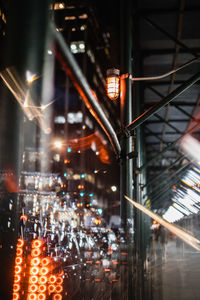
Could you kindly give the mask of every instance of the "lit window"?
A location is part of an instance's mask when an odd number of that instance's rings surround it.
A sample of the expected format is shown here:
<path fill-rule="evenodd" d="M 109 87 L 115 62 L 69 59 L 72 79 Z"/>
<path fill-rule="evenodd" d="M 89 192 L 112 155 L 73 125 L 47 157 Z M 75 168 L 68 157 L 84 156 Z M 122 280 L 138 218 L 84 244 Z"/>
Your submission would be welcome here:
<path fill-rule="evenodd" d="M 64 116 L 56 116 L 54 119 L 54 123 L 57 124 L 65 124 L 66 120 Z"/>
<path fill-rule="evenodd" d="M 84 41 L 75 41 L 77 42 L 72 42 L 70 45 L 71 52 L 74 54 L 79 53 L 84 53 L 85 51 L 85 45 Z"/>

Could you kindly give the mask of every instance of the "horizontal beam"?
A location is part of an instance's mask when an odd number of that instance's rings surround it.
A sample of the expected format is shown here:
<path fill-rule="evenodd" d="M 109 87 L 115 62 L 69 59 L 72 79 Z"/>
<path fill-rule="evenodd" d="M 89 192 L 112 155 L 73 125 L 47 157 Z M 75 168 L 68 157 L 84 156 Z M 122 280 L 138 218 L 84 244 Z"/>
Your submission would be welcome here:
<path fill-rule="evenodd" d="M 186 90 L 190 87 L 196 82 L 200 80 L 200 73 L 197 73 L 197 74 L 193 76 L 183 84 L 177 88 L 172 92 L 169 94 L 158 103 L 146 111 L 131 123 L 125 128 L 125 134 L 128 133 L 127 135 L 133 135 L 136 128 L 142 124 L 157 112 L 173 100 L 180 95 Z"/>

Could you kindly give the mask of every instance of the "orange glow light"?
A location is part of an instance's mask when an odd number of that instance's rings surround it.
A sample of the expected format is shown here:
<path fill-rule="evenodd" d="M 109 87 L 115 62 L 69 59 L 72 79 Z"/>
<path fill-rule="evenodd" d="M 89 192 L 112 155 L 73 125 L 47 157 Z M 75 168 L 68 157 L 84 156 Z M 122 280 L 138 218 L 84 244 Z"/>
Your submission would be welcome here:
<path fill-rule="evenodd" d="M 41 263 L 42 263 L 43 266 L 47 266 L 50 262 L 51 261 L 47 258 L 43 258 Z"/>
<path fill-rule="evenodd" d="M 17 283 L 19 282 L 21 278 L 20 275 L 14 275 L 14 282 Z"/>
<path fill-rule="evenodd" d="M 45 300 L 46 299 L 46 295 L 42 293 L 41 293 L 39 294 L 38 295 L 38 300 Z"/>
<path fill-rule="evenodd" d="M 15 261 L 16 265 L 20 265 L 22 262 L 22 257 L 16 257 Z"/>
<path fill-rule="evenodd" d="M 45 284 L 47 281 L 47 277 L 45 276 L 41 276 L 39 279 L 39 284 Z"/>
<path fill-rule="evenodd" d="M 39 266 L 40 260 L 40 258 L 36 257 L 32 259 L 31 260 L 31 265 L 37 266 L 38 264 Z"/>
<path fill-rule="evenodd" d="M 14 292 L 18 292 L 20 289 L 20 285 L 16 283 L 14 284 L 13 285 L 13 290 Z"/>
<path fill-rule="evenodd" d="M 54 283 L 56 282 L 56 276 L 55 275 L 51 275 L 49 278 L 49 282 L 53 284 Z"/>
<path fill-rule="evenodd" d="M 29 282 L 34 284 L 38 282 L 38 276 L 31 276 L 29 280 Z"/>
<path fill-rule="evenodd" d="M 119 96 L 119 70 L 115 69 L 109 69 L 107 72 L 107 80 L 106 78 L 107 86 L 107 95 L 110 99 L 111 100 L 116 100 Z"/>
<path fill-rule="evenodd" d="M 32 267 L 30 270 L 30 274 L 35 275 L 37 275 L 39 271 L 39 268 L 37 267 Z"/>
<path fill-rule="evenodd" d="M 42 267 L 40 270 L 40 275 L 46 275 L 49 271 L 50 270 L 46 267 Z"/>
<path fill-rule="evenodd" d="M 24 243 L 25 242 L 21 239 L 18 239 L 17 247 L 21 247 L 19 248 L 23 247 Z"/>
<path fill-rule="evenodd" d="M 57 277 L 56 283 L 58 284 L 62 284 L 63 283 L 63 279 L 61 277 Z"/>
<path fill-rule="evenodd" d="M 17 248 L 16 253 L 17 256 L 21 256 L 23 252 L 21 248 Z"/>
<path fill-rule="evenodd" d="M 63 287 L 61 285 L 57 285 L 56 287 L 56 291 L 57 293 L 61 293 L 63 291 Z"/>
<path fill-rule="evenodd" d="M 41 249 L 40 251 L 37 247 L 35 250 L 34 248 L 31 252 L 31 256 L 34 257 L 36 257 L 40 255 L 41 253 Z"/>
<path fill-rule="evenodd" d="M 46 285 L 40 285 L 39 288 L 39 292 L 44 293 L 46 290 Z"/>
<path fill-rule="evenodd" d="M 63 297 L 59 294 L 55 294 L 54 296 L 53 294 L 53 300 L 61 300 L 62 298 Z"/>
<path fill-rule="evenodd" d="M 37 295 L 33 293 L 32 293 L 28 295 L 28 300 L 37 300 Z"/>
<path fill-rule="evenodd" d="M 32 242 L 32 248 L 38 248 L 42 246 L 42 241 L 40 240 L 35 240 L 33 241 Z"/>
<path fill-rule="evenodd" d="M 38 289 L 38 286 L 36 284 L 32 284 L 31 286 L 30 284 L 29 290 L 31 293 L 35 293 Z"/>
<path fill-rule="evenodd" d="M 18 300 L 19 298 L 19 293 L 13 293 L 13 300 Z"/>
<path fill-rule="evenodd" d="M 49 285 L 48 289 L 49 291 L 49 293 L 53 293 L 55 290 L 55 285 Z"/>
<path fill-rule="evenodd" d="M 22 268 L 19 266 L 15 266 L 15 273 L 18 274 L 21 272 Z"/>

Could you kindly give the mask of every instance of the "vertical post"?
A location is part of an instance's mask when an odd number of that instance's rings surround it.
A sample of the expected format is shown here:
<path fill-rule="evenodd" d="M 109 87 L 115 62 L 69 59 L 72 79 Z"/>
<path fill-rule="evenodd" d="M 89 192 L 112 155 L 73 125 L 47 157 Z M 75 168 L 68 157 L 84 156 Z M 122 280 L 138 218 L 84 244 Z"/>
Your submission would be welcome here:
<path fill-rule="evenodd" d="M 0 227 L 0 291 L 1 299 L 11 300 L 12 298 L 14 267 L 16 248 L 16 242 L 18 237 L 19 229 L 18 223 L 19 219 L 18 186 L 22 160 L 23 128 L 23 121 L 24 117 L 18 103 L 5 86 L 1 84 L 0 92 L 1 96 L 0 111 L 0 175 L 2 184 L 1 186 L 0 209 L 0 218 L 1 222 Z M 42 25 L 47 19 L 44 12 L 48 13 L 47 0 L 43 1 L 37 0 L 33 1 L 29 0 L 15 1 L 9 1 L 8 13 L 6 16 L 7 21 L 6 38 L 3 55 L 4 68 L 12 67 L 11 73 L 13 69 L 18 75 L 21 81 L 24 83 L 26 70 L 34 70 L 41 66 L 43 59 L 43 51 L 44 45 L 42 41 L 44 37 L 44 28 Z M 38 42 L 38 35 L 43 38 Z M 37 53 L 40 53 L 40 59 L 38 59 Z M 29 132 L 30 137 L 33 134 Z"/>
<path fill-rule="evenodd" d="M 133 224 L 134 220 L 133 215 L 133 207 L 124 199 L 124 195 L 129 195 L 130 198 L 133 198 L 133 164 L 132 160 L 128 159 L 127 154 L 132 152 L 132 137 L 121 139 L 122 157 L 120 168 L 120 191 L 121 217 L 122 225 L 126 233 L 128 252 L 128 266 L 126 271 L 122 269 L 121 276 L 122 286 L 121 299 L 131 299 L 133 295 L 133 229 L 134 225 Z M 120 68 L 122 73 L 132 74 L 132 1 L 130 0 L 125 1 L 121 0 L 121 43 L 121 64 Z M 121 97 L 120 109 L 122 126 L 126 126 L 132 119 L 132 82 L 129 77 L 124 80 L 125 88 L 125 93 L 124 97 Z"/>

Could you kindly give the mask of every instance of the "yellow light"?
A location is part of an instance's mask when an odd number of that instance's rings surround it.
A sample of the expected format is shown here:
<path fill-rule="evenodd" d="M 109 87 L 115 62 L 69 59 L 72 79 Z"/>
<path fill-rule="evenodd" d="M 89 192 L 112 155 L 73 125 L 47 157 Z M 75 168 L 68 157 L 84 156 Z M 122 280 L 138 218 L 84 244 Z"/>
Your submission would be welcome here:
<path fill-rule="evenodd" d="M 14 292 L 18 292 L 20 289 L 20 285 L 16 283 L 13 285 L 13 290 Z"/>
<path fill-rule="evenodd" d="M 30 274 L 35 275 L 37 275 L 39 271 L 39 268 L 37 267 L 32 267 L 30 270 Z"/>
<path fill-rule="evenodd" d="M 39 279 L 39 284 L 45 284 L 47 281 L 47 277 L 45 276 L 41 276 Z"/>
<path fill-rule="evenodd" d="M 63 279 L 60 277 L 58 277 L 56 281 L 57 284 L 62 284 L 63 283 Z"/>
<path fill-rule="evenodd" d="M 31 293 L 35 293 L 38 289 L 38 286 L 35 284 L 33 284 L 29 286 L 29 290 Z"/>
<path fill-rule="evenodd" d="M 17 248 L 16 253 L 17 256 L 21 256 L 23 251 L 22 250 L 21 248 Z"/>
<path fill-rule="evenodd" d="M 40 255 L 41 253 L 41 252 L 37 247 L 35 250 L 34 248 L 31 252 L 31 256 L 36 257 Z"/>
<path fill-rule="evenodd" d="M 18 239 L 17 247 L 23 247 L 24 243 L 25 242 L 21 239 Z"/>
<path fill-rule="evenodd" d="M 28 300 L 37 300 L 37 295 L 34 293 L 32 293 L 28 295 Z"/>
<path fill-rule="evenodd" d="M 38 279 L 38 276 L 34 276 L 36 275 L 30 277 L 29 282 L 34 284 L 37 283 Z"/>
<path fill-rule="evenodd" d="M 56 293 L 60 293 L 64 290 L 63 289 L 61 285 L 57 285 L 56 288 Z"/>
<path fill-rule="evenodd" d="M 47 266 L 49 264 L 50 260 L 47 258 L 43 258 L 41 263 L 42 263 L 43 266 Z"/>
<path fill-rule="evenodd" d="M 18 300 L 19 298 L 19 293 L 13 293 L 13 300 Z"/>
<path fill-rule="evenodd" d="M 46 275 L 48 273 L 49 269 L 46 267 L 42 267 L 40 270 L 40 274 L 42 275 Z"/>
<path fill-rule="evenodd" d="M 54 296 L 53 294 L 53 300 L 61 300 L 62 298 L 63 297 L 59 294 L 55 294 Z"/>
<path fill-rule="evenodd" d="M 22 262 L 22 258 L 20 257 L 16 257 L 15 261 L 16 265 L 20 265 Z"/>
<path fill-rule="evenodd" d="M 51 275 L 49 279 L 49 282 L 53 284 L 54 283 L 56 282 L 56 276 L 55 275 Z"/>
<path fill-rule="evenodd" d="M 21 278 L 20 275 L 14 275 L 14 283 L 18 283 L 19 282 Z"/>
<path fill-rule="evenodd" d="M 107 70 L 107 96 L 112 100 L 116 100 L 119 96 L 119 70 L 117 69 L 111 69 Z"/>
<path fill-rule="evenodd" d="M 49 285 L 48 289 L 49 291 L 49 293 L 53 293 L 55 290 L 55 286 L 53 285 Z"/>
<path fill-rule="evenodd" d="M 38 295 L 38 300 L 45 300 L 46 299 L 46 295 L 41 293 L 39 294 Z"/>
<path fill-rule="evenodd" d="M 46 285 L 40 285 L 39 288 L 39 292 L 44 293 L 46 290 Z"/>
<path fill-rule="evenodd" d="M 54 144 L 57 149 L 61 149 L 62 147 L 62 142 L 60 141 L 55 141 Z"/>
<path fill-rule="evenodd" d="M 38 248 L 42 246 L 42 241 L 38 240 L 34 240 L 33 242 L 32 240 L 32 248 Z"/>
<path fill-rule="evenodd" d="M 28 84 L 30 84 L 37 79 L 36 76 L 36 74 L 32 74 L 30 71 L 26 71 L 26 80 Z"/>
<path fill-rule="evenodd" d="M 15 266 L 15 273 L 18 274 L 22 271 L 20 270 L 22 270 L 20 266 Z"/>
<path fill-rule="evenodd" d="M 31 265 L 32 265 L 36 266 L 39 265 L 40 261 L 41 260 L 37 257 L 33 258 L 31 261 Z"/>

